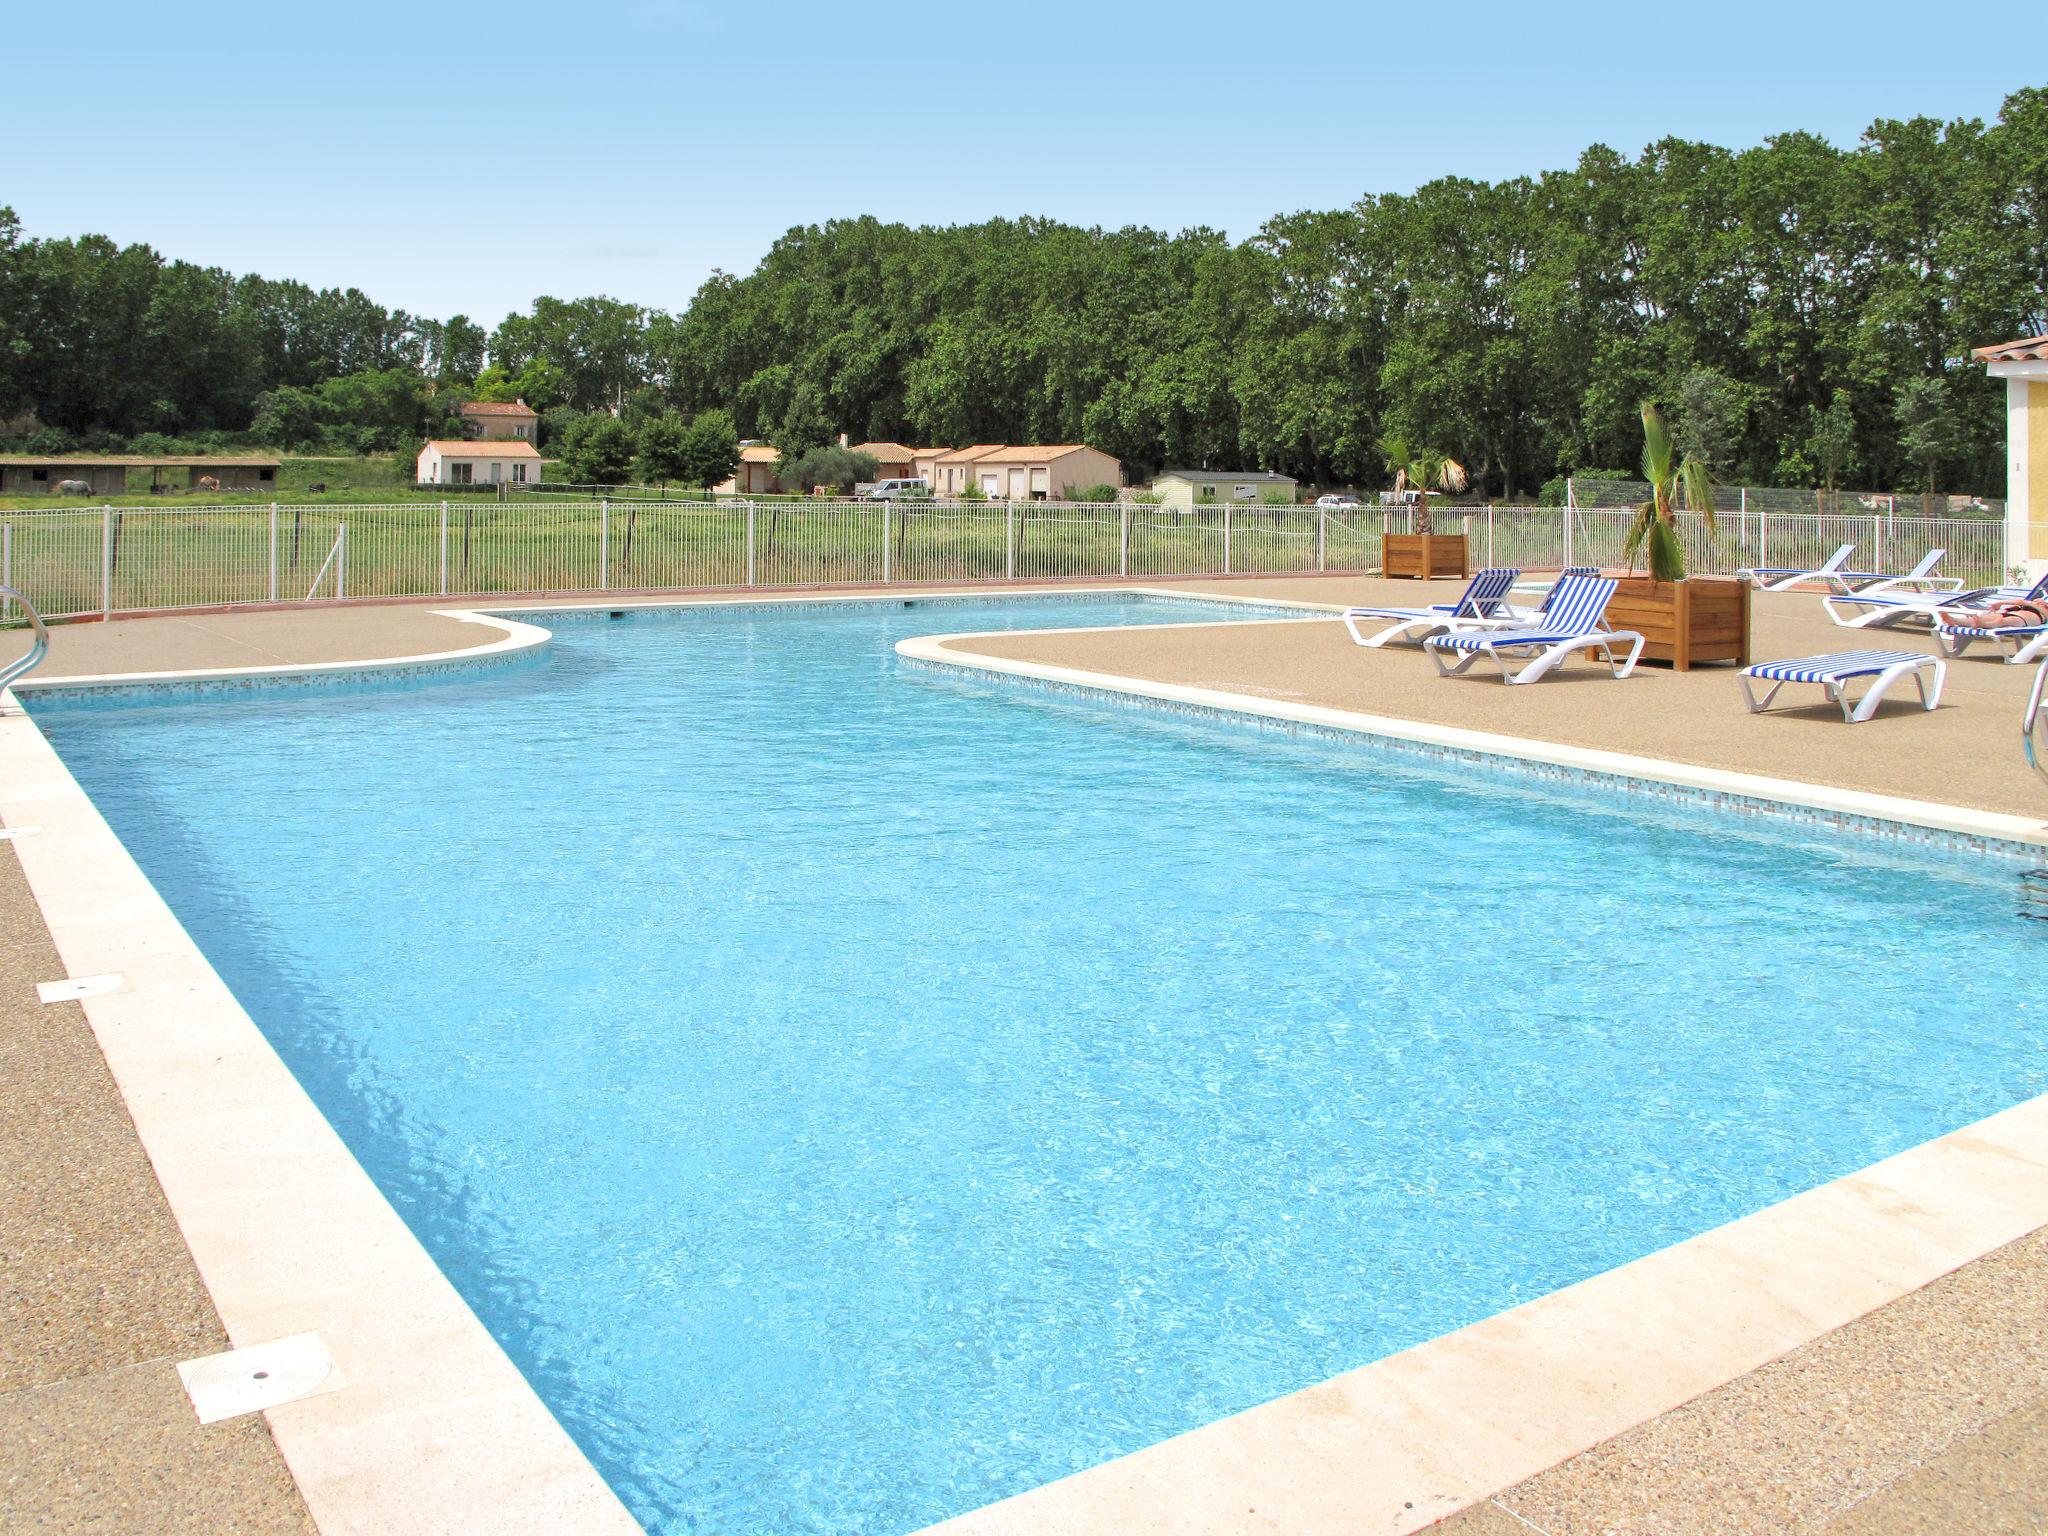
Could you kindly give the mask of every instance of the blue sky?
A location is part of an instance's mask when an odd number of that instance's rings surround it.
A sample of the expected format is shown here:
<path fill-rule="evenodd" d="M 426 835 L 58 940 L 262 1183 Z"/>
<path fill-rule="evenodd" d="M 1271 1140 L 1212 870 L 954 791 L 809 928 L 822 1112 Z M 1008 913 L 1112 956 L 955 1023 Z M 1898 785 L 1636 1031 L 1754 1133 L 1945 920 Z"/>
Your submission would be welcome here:
<path fill-rule="evenodd" d="M 209 265 L 363 289 L 385 304 L 492 323 L 538 294 L 602 294 L 678 309 L 714 267 L 745 272 L 787 227 L 855 214 L 939 225 L 1028 212 L 1086 224 L 1219 227 L 1242 239 L 1271 214 L 1405 189 L 1445 173 L 1494 178 L 1569 165 L 1593 141 L 1631 153 L 1666 133 L 1738 146 L 1801 128 L 1849 145 L 1875 116 L 1992 117 L 2008 90 L 2042 82 L 2040 0 L 1944 5 L 1749 3 L 1657 8 L 1619 5 L 1266 3 L 821 6 L 796 0 L 595 0 L 566 4 L 161 4 L 83 2 L 14 7 L 4 27 L 10 55 L 67 61 L 29 70 L 0 144 L 0 192 L 34 236 L 102 232 Z"/>

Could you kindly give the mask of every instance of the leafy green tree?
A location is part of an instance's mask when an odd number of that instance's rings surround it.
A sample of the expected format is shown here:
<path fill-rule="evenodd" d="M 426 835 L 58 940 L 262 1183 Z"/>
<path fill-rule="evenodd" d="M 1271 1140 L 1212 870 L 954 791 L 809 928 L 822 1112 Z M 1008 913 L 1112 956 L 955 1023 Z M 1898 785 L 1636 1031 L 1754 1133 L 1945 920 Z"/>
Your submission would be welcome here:
<path fill-rule="evenodd" d="M 642 482 L 655 484 L 665 491 L 670 480 L 683 481 L 687 479 L 690 462 L 688 434 L 690 429 L 677 412 L 667 412 L 646 418 L 637 432 L 637 472 Z"/>
<path fill-rule="evenodd" d="M 1712 474 L 1725 474 L 1738 463 L 1746 430 L 1747 409 L 1743 390 L 1726 376 L 1711 367 L 1696 366 L 1683 373 L 1675 389 L 1672 434 L 1676 448 L 1684 458 L 1698 460 Z"/>
<path fill-rule="evenodd" d="M 1644 402 L 1641 407 L 1644 442 L 1642 464 L 1643 478 L 1650 483 L 1651 496 L 1639 506 L 1624 539 L 1624 553 L 1631 564 L 1647 543 L 1649 570 L 1654 581 L 1679 581 L 1685 578 L 1684 554 L 1675 529 L 1675 511 L 1681 496 L 1687 509 L 1701 513 L 1709 529 L 1716 527 L 1710 479 L 1706 463 L 1694 455 L 1680 456 L 1660 409 L 1652 402 Z"/>
<path fill-rule="evenodd" d="M 824 486 L 842 493 L 851 493 L 856 484 L 876 480 L 878 473 L 878 463 L 872 455 L 832 445 L 813 448 L 794 456 L 786 456 L 778 462 L 777 477 L 786 486 L 805 492 Z"/>
<path fill-rule="evenodd" d="M 676 477 L 687 484 L 704 488 L 712 487 L 734 475 L 739 457 L 737 428 L 729 412 L 716 409 L 701 412 L 689 422 L 682 439 L 682 463 Z"/>
<path fill-rule="evenodd" d="M 1849 393 L 1837 388 L 1825 411 L 1818 414 L 1805 447 L 1812 462 L 1818 469 L 1824 489 L 1832 495 L 1852 461 L 1855 452 L 1857 428 Z"/>
<path fill-rule="evenodd" d="M 1928 494 L 1936 491 L 1940 464 L 1960 452 L 1964 442 L 1962 426 L 1957 415 L 1948 381 L 1938 375 L 1909 379 L 1899 386 L 1894 399 L 1894 414 L 1899 430 L 1899 449 L 1906 459 L 1919 466 L 1924 476 L 1922 487 Z"/>
<path fill-rule="evenodd" d="M 633 433 L 624 423 L 609 415 L 593 414 L 578 418 L 563 435 L 559 452 L 566 480 L 572 484 L 610 486 L 625 483 L 631 475 L 636 449 Z"/>

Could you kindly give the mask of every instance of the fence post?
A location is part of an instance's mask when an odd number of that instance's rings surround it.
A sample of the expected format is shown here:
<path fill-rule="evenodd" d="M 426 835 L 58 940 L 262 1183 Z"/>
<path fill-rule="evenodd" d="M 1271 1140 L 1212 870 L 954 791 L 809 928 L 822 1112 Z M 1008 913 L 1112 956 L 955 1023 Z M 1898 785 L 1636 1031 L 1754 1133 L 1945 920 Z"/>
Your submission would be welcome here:
<path fill-rule="evenodd" d="M 448 548 L 449 534 L 448 502 L 444 500 L 440 503 L 439 514 L 439 590 L 441 595 L 446 596 L 449 592 Z"/>
<path fill-rule="evenodd" d="M 1768 510 L 1762 510 L 1759 517 L 1759 538 L 1758 569 L 1769 569 L 1768 529 Z"/>
<path fill-rule="evenodd" d="M 1316 568 L 1319 573 L 1327 571 L 1327 507 L 1317 506 L 1316 560 Z"/>
<path fill-rule="evenodd" d="M 1120 543 L 1119 576 L 1127 578 L 1129 574 L 1130 534 L 1130 511 L 1128 502 L 1120 502 Z"/>
<path fill-rule="evenodd" d="M 0 587 L 12 588 L 12 522 L 0 526 Z M 0 618 L 11 617 L 12 599 L 0 600 Z"/>
<path fill-rule="evenodd" d="M 756 542 L 756 528 L 757 524 L 755 504 L 749 500 L 746 504 L 746 585 L 752 586 L 757 584 Z"/>
<path fill-rule="evenodd" d="M 348 522 L 344 521 L 339 524 L 336 557 L 336 601 L 345 599 L 346 593 Z"/>
<path fill-rule="evenodd" d="M 1229 575 L 1232 570 L 1232 539 L 1233 503 L 1226 502 L 1223 507 L 1222 550 L 1222 574 Z"/>
<path fill-rule="evenodd" d="M 1494 505 L 1490 501 L 1487 513 L 1487 554 L 1485 564 L 1489 567 L 1494 566 L 1495 526 Z"/>
<path fill-rule="evenodd" d="M 102 591 L 102 619 L 111 618 L 111 589 L 113 566 L 113 515 L 110 503 L 103 506 L 103 536 L 101 581 Z"/>
<path fill-rule="evenodd" d="M 1563 550 L 1562 565 L 1569 568 L 1573 563 L 1573 545 L 1572 541 L 1574 514 L 1568 480 L 1568 495 L 1566 507 L 1562 509 L 1563 527 Z"/>
<path fill-rule="evenodd" d="M 1873 541 L 1877 550 L 1877 559 L 1875 568 L 1880 571 L 1886 570 L 1886 542 L 1883 515 L 1874 513 L 1872 517 L 1873 529 Z"/>
<path fill-rule="evenodd" d="M 1006 522 L 1006 549 L 1005 578 L 1011 580 L 1015 580 L 1015 556 L 1016 552 L 1015 529 L 1015 508 L 1013 502 L 1005 502 Z"/>
<path fill-rule="evenodd" d="M 269 507 L 268 550 L 268 601 L 275 604 L 278 599 L 278 545 L 279 517 L 278 504 L 273 501 Z"/>
<path fill-rule="evenodd" d="M 600 567 L 598 583 L 598 591 L 608 590 L 609 584 L 609 498 L 600 498 Z"/>
<path fill-rule="evenodd" d="M 892 503 L 887 500 L 881 501 L 882 569 L 881 581 L 885 584 L 889 583 L 892 579 L 891 514 Z"/>

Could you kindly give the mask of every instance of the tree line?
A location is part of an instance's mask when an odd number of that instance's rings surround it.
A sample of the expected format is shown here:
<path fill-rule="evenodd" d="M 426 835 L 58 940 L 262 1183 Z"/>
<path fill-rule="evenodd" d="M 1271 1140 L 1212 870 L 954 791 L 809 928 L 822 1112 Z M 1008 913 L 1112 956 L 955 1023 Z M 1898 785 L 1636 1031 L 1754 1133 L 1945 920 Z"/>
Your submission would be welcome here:
<path fill-rule="evenodd" d="M 442 322 L 383 308 L 364 295 L 201 268 L 98 237 L 32 240 L 0 209 L 0 436 L 14 446 L 134 446 L 146 440 L 370 452 L 449 431 L 460 398 L 522 396 L 544 412 L 543 445 L 599 436 L 600 418 L 670 442 L 707 413 L 796 457 L 837 437 L 908 442 L 1085 441 L 1121 457 L 1136 475 L 1171 464 L 1276 469 L 1318 484 L 1380 484 L 1379 440 L 1392 435 L 1455 454 L 1485 493 L 1512 498 L 1561 473 L 1632 468 L 1641 452 L 1640 402 L 1662 401 L 1681 446 L 1725 482 L 1995 490 L 2003 483 L 2001 392 L 1966 357 L 1972 346 L 2048 330 L 2048 89 L 2011 95 L 1995 121 L 1877 120 L 1853 148 L 1792 132 L 1741 152 L 1669 138 L 1631 158 L 1596 144 L 1572 168 L 1492 183 L 1452 177 L 1341 209 L 1283 214 L 1237 244 L 1215 231 L 1082 228 L 1031 218 L 935 229 L 854 219 L 790 230 L 748 275 L 714 274 L 679 314 L 605 298 L 543 299 L 489 331 L 461 314 Z"/>

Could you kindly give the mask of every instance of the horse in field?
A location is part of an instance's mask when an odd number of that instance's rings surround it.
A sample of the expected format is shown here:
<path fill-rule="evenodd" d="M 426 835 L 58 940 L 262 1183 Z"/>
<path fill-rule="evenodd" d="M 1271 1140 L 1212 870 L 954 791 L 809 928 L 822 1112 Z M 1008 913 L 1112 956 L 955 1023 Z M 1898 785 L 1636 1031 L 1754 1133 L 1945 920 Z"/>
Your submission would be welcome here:
<path fill-rule="evenodd" d="M 221 492 L 221 484 L 218 478 L 210 475 L 201 475 L 194 482 L 195 489 L 216 494 Z"/>
<path fill-rule="evenodd" d="M 57 482 L 53 488 L 55 495 L 90 495 L 92 489 L 88 481 L 76 479 L 66 479 Z"/>

